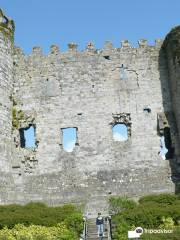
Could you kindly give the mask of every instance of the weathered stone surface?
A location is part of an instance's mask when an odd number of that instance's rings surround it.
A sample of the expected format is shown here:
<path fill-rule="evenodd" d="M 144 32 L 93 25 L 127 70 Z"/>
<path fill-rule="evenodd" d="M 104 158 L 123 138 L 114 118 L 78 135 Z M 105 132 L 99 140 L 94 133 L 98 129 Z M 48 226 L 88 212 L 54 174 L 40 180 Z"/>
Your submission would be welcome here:
<path fill-rule="evenodd" d="M 51 46 L 50 55 L 44 56 L 39 47 L 35 47 L 29 56 L 24 55 L 22 50 L 13 46 L 11 39 L 5 39 L 4 32 L 0 30 L 0 105 L 0 112 L 1 134 L 0 151 L 1 155 L 0 162 L 1 171 L 0 184 L 0 200 L 2 204 L 16 202 L 23 203 L 31 201 L 42 201 L 52 204 L 58 204 L 68 202 L 78 203 L 82 202 L 86 203 L 87 211 L 102 208 L 105 212 L 106 201 L 110 195 L 127 195 L 135 198 L 148 193 L 170 192 L 174 191 L 174 183 L 177 191 L 178 181 L 177 163 L 179 159 L 179 133 L 176 128 L 180 123 L 180 117 L 173 118 L 179 105 L 170 99 L 174 92 L 169 92 L 169 82 L 168 65 L 170 68 L 170 75 L 174 66 L 172 61 L 169 66 L 166 60 L 165 52 L 158 40 L 155 46 L 148 46 L 144 39 L 139 42 L 139 48 L 132 48 L 128 41 L 124 41 L 121 48 L 115 49 L 109 41 L 102 50 L 95 50 L 93 44 L 88 45 L 86 51 L 77 52 L 77 45 L 73 43 L 69 44 L 69 52 L 61 53 L 56 45 Z M 36 149 L 21 149 L 19 129 L 26 128 L 31 125 L 35 126 L 36 138 Z M 77 128 L 78 141 L 73 152 L 65 152 L 62 145 L 62 129 L 70 127 Z M 163 134 L 166 127 L 170 128 L 171 138 L 171 144 L 169 148 L 174 151 L 171 159 L 165 160 L 158 155 L 160 148 L 160 138 Z M 128 128 L 128 140 L 124 142 L 113 141 L 112 126 L 117 123 L 125 123 Z M 179 67 L 172 79 L 179 77 Z M 167 123 L 162 123 L 164 118 Z"/>

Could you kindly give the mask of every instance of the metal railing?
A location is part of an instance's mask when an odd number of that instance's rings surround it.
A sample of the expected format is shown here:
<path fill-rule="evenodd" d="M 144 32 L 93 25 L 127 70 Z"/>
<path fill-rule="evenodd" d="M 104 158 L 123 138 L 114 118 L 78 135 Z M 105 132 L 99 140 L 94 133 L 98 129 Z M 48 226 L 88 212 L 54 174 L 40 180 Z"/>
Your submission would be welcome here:
<path fill-rule="evenodd" d="M 84 225 L 83 229 L 83 233 L 80 239 L 81 240 L 87 240 L 87 219 L 85 216 L 83 219 L 83 225 Z"/>
<path fill-rule="evenodd" d="M 111 216 L 106 217 L 104 218 L 105 220 L 106 227 L 104 227 L 108 230 L 106 230 L 107 232 L 107 236 L 108 240 L 112 240 L 113 239 L 112 236 L 112 225 Z M 85 216 L 83 219 L 83 233 L 81 235 L 80 240 L 87 240 L 88 231 L 87 227 L 88 229 L 87 223 L 87 219 Z"/>
<path fill-rule="evenodd" d="M 106 218 L 107 226 L 107 230 L 108 240 L 112 240 L 112 225 L 111 216 L 109 216 Z"/>

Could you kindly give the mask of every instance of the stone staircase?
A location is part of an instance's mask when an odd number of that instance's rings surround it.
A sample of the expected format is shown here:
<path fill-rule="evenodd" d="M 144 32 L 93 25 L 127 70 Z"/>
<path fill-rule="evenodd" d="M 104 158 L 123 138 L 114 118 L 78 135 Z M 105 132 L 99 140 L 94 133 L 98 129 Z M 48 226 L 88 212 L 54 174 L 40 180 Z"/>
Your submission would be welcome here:
<path fill-rule="evenodd" d="M 87 240 L 99 240 L 102 238 L 98 237 L 97 231 L 96 220 L 95 218 L 94 218 L 92 219 L 88 219 L 87 222 Z M 108 236 L 107 227 L 106 221 L 104 221 L 104 234 L 105 236 L 101 239 L 105 240 L 108 240 Z"/>

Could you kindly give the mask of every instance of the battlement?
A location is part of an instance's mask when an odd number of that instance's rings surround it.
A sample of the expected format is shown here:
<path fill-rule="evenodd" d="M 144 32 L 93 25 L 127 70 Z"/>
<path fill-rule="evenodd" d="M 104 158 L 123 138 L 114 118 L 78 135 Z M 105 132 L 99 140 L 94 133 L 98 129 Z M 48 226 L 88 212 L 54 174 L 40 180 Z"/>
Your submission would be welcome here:
<path fill-rule="evenodd" d="M 121 53 L 121 52 L 125 54 L 128 53 L 133 53 L 143 49 L 146 51 L 158 51 L 158 53 L 162 45 L 164 40 L 162 39 L 156 39 L 154 45 L 149 45 L 147 40 L 141 38 L 138 42 L 138 47 L 134 47 L 128 40 L 122 40 L 120 45 L 121 46 L 117 48 L 113 46 L 113 43 L 109 41 L 105 41 L 103 48 L 99 49 L 95 47 L 94 43 L 90 42 L 86 44 L 85 48 L 82 50 L 78 50 L 78 44 L 77 44 L 73 42 L 67 44 L 67 51 L 61 51 L 59 46 L 55 44 L 51 45 L 49 49 L 49 53 L 47 55 L 43 53 L 43 49 L 39 46 L 35 46 L 32 48 L 32 52 L 28 55 L 26 56 L 44 56 L 44 57 L 48 56 L 59 55 L 63 57 L 71 57 L 75 55 L 79 57 L 81 56 L 85 56 L 89 55 L 93 56 L 102 56 L 115 55 Z M 24 56 L 26 55 L 20 47 L 15 46 L 14 51 L 14 55 L 19 56 Z M 108 57 L 106 59 L 111 60 Z"/>
<path fill-rule="evenodd" d="M 13 39 L 15 29 L 15 25 L 13 20 L 5 15 L 2 9 L 0 9 L 0 32 L 1 32 L 5 33 L 3 34 Z"/>

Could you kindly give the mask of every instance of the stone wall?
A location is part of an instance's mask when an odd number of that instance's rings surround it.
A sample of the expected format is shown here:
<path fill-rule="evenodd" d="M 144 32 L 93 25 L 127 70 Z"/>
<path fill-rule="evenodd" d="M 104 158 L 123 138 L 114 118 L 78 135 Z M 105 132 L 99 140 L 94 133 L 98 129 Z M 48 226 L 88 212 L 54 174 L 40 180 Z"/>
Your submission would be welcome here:
<path fill-rule="evenodd" d="M 33 123 L 36 127 L 36 138 L 38 145 L 33 155 L 37 163 L 36 167 L 30 174 L 37 175 L 38 180 L 32 188 L 32 182 L 25 176 L 28 199 L 32 197 L 34 191 L 37 199 L 43 199 L 49 202 L 49 194 L 44 196 L 43 192 L 55 192 L 51 196 L 51 202 L 82 199 L 86 200 L 91 197 L 106 197 L 110 195 L 125 194 L 136 196 L 151 192 L 173 191 L 173 185 L 170 179 L 171 173 L 168 160 L 164 160 L 157 154 L 160 150 L 160 136 L 157 130 L 158 123 L 157 119 L 158 113 L 171 111 L 171 102 L 168 87 L 168 77 L 166 63 L 159 55 L 161 44 L 158 40 L 155 46 L 148 46 L 145 41 L 139 41 L 139 48 L 132 48 L 127 42 L 123 42 L 121 48 L 117 49 L 113 48 L 110 43 L 106 43 L 104 49 L 98 50 L 92 48 L 79 52 L 74 48 L 69 48 L 68 52 L 62 53 L 58 51 L 58 47 L 52 46 L 51 52 L 45 57 L 37 46 L 30 56 L 25 56 L 20 49 L 16 49 L 15 62 L 15 76 L 14 97 L 16 98 L 18 110 L 23 111 L 25 115 L 33 119 Z M 117 142 L 113 140 L 112 131 L 112 126 L 122 114 L 129 116 L 130 132 L 128 140 L 124 142 Z M 78 130 L 78 143 L 72 153 L 63 151 L 61 129 L 75 126 Z M 163 81 L 166 94 L 166 103 L 164 107 L 163 102 L 161 81 Z M 24 174 L 23 168 L 19 168 L 21 179 Z M 144 108 L 151 108 L 150 113 L 145 112 Z M 37 187 L 41 193 L 37 194 Z M 60 197 L 62 191 L 64 195 Z M 23 164 L 19 162 L 20 167 Z"/>
<path fill-rule="evenodd" d="M 10 144 L 12 157 L 8 183 L 9 195 L 1 199 L 2 203 L 18 202 L 23 203 L 31 201 L 43 201 L 49 204 L 58 204 L 68 202 L 85 203 L 88 211 L 105 210 L 108 197 L 113 195 L 125 195 L 136 197 L 150 193 L 174 192 L 174 184 L 171 178 L 171 162 L 176 156 L 177 152 L 166 161 L 159 156 L 160 146 L 160 138 L 164 133 L 165 127 L 171 126 L 172 149 L 176 148 L 177 144 L 176 124 L 172 112 L 172 106 L 169 88 L 169 78 L 166 59 L 161 47 L 162 41 L 157 40 L 155 46 L 149 46 L 145 40 L 140 40 L 137 48 L 132 48 L 128 41 L 123 41 L 121 48 L 114 48 L 110 42 L 106 42 L 103 49 L 95 49 L 92 43 L 89 43 L 84 51 L 78 52 L 76 44 L 71 43 L 67 52 L 60 52 L 58 46 L 52 45 L 49 55 L 43 55 L 40 47 L 34 47 L 32 53 L 27 57 L 20 48 L 14 47 L 13 61 L 14 65 L 13 72 L 14 80 L 11 100 L 13 115 L 12 120 L 10 111 L 8 121 L 12 121 L 11 129 L 13 134 L 8 133 L 12 140 Z M 73 152 L 64 152 L 62 140 L 62 129 L 72 127 L 77 128 L 77 141 Z M 36 139 L 36 147 L 32 149 L 21 148 L 19 129 L 27 129 L 31 125 L 35 127 Z M 113 141 L 112 127 L 117 123 L 125 123 L 128 128 L 128 140 L 123 142 Z"/>
<path fill-rule="evenodd" d="M 176 158 L 175 158 L 173 163 L 174 167 L 174 181 L 176 184 L 176 191 L 178 192 L 180 191 L 180 187 L 179 183 L 180 179 L 180 150 L 179 145 L 180 137 L 179 132 L 180 134 L 180 109 L 179 105 L 180 101 L 180 28 L 179 26 L 174 28 L 173 28 L 168 35 L 167 35 L 163 45 L 163 50 L 161 51 L 165 51 L 168 65 L 169 78 L 170 88 L 172 103 L 172 110 L 175 117 L 176 130 L 177 142 L 176 140 L 177 146 L 175 149 L 176 153 Z"/>
<path fill-rule="evenodd" d="M 11 141 L 11 132 L 12 128 L 11 127 L 12 123 L 11 112 L 11 96 L 13 89 L 13 61 L 12 56 L 13 42 L 12 37 L 13 39 L 14 26 L 13 22 L 5 16 L 3 12 L 0 9 L 0 140 L 1 138 L 0 145 L 0 153 L 1 158 L 0 163 L 0 171 L 7 172 L 11 171 L 11 163 L 10 165 L 11 157 L 11 149 L 10 145 Z"/>

